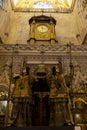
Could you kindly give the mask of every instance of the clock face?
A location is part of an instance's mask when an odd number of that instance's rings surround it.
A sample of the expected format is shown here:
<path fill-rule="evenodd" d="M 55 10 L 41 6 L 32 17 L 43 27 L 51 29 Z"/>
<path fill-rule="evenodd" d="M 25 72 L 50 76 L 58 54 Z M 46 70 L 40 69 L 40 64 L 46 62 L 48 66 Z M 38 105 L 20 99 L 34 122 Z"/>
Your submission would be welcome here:
<path fill-rule="evenodd" d="M 48 31 L 48 27 L 44 25 L 39 25 L 37 28 L 38 31 L 43 33 Z"/>

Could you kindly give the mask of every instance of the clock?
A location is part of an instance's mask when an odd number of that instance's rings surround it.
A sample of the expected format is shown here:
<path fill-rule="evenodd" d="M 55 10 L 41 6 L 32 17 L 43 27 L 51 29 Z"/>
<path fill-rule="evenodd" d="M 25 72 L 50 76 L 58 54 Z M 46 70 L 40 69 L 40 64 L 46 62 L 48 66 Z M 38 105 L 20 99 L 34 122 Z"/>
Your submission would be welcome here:
<path fill-rule="evenodd" d="M 57 42 L 56 39 L 55 29 L 56 21 L 53 17 L 49 16 L 51 17 L 43 15 L 38 15 L 40 16 L 34 16 L 29 19 L 30 28 L 29 37 L 28 43 L 33 43 L 37 44 L 38 43 L 43 43 L 41 42 L 46 43 L 52 43 L 52 44 Z"/>
<path fill-rule="evenodd" d="M 44 25 L 39 25 L 37 28 L 38 31 L 43 33 L 48 31 L 48 27 Z"/>
<path fill-rule="evenodd" d="M 37 23 L 36 26 L 35 35 L 35 39 L 38 40 L 45 40 L 45 41 L 50 39 L 50 27 L 48 23 L 42 23 L 44 24 L 40 23 Z"/>

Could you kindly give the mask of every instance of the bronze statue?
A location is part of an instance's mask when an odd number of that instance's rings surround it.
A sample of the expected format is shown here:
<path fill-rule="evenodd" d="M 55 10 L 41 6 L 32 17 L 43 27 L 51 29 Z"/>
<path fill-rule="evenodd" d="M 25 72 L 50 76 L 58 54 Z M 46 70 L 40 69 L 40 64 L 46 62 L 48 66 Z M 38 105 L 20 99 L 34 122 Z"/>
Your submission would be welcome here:
<path fill-rule="evenodd" d="M 64 77 L 62 73 L 60 73 L 59 66 L 57 65 L 53 67 L 53 72 L 51 80 L 51 85 L 50 92 L 50 96 L 55 95 L 53 96 L 57 96 L 58 93 L 67 93 L 68 91 L 68 86 L 67 88 L 66 83 Z"/>
<path fill-rule="evenodd" d="M 14 90 L 12 96 L 13 106 L 11 118 L 13 123 L 11 124 L 18 127 L 29 126 L 31 126 L 32 122 L 31 124 L 32 120 L 31 122 L 31 113 L 32 107 L 31 109 L 32 105 L 32 93 L 29 83 L 29 73 L 25 70 L 27 69 L 23 69 L 22 74 L 22 75 L 17 76 Z"/>
<path fill-rule="evenodd" d="M 69 93 L 68 88 L 66 85 L 66 84 L 63 74 L 61 73 L 58 65 L 57 65 L 55 66 L 54 66 L 52 71 L 53 71 L 51 83 L 50 94 L 50 126 L 62 126 L 69 122 L 71 122 L 70 117 L 70 115 L 68 105 L 69 101 L 68 96 L 68 91 Z"/>
<path fill-rule="evenodd" d="M 32 91 L 34 100 L 33 111 L 32 115 L 33 121 L 33 126 L 48 126 L 49 124 L 50 113 L 49 98 L 49 92 L 50 88 L 48 78 L 47 79 L 48 75 L 48 70 L 45 66 L 44 64 L 39 64 L 37 68 L 36 68 L 34 72 L 34 76 L 32 77 L 34 77 L 34 81 L 32 85 Z"/>

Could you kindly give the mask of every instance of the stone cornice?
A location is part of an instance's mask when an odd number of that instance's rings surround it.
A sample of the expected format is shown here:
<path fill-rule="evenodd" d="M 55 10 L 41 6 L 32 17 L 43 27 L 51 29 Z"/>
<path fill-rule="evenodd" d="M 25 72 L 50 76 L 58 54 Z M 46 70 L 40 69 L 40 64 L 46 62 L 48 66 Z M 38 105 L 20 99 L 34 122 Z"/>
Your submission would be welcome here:
<path fill-rule="evenodd" d="M 43 55 L 41 54 L 46 55 L 59 55 L 57 54 L 62 55 L 68 55 L 68 49 L 67 45 L 50 44 L 48 45 L 38 44 L 40 45 L 30 44 L 15 44 L 11 45 L 7 44 L 0 44 L 0 55 L 6 54 L 8 55 L 12 55 L 13 51 L 16 55 L 27 55 L 25 54 L 30 55 Z M 87 56 L 87 45 L 73 45 L 71 46 L 71 50 L 73 57 L 74 55 L 76 56 L 80 55 L 81 56 Z"/>

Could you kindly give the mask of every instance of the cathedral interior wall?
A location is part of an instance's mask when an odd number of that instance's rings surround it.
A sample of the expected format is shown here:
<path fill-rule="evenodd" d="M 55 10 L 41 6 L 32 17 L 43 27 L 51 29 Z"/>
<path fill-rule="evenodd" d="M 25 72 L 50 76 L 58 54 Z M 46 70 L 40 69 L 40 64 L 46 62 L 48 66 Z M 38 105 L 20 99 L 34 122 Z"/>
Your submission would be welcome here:
<path fill-rule="evenodd" d="M 16 74 L 22 75 L 23 64 L 26 60 L 26 63 L 29 67 L 31 72 L 36 69 L 38 65 L 42 63 L 48 68 L 49 68 L 51 71 L 53 66 L 56 66 L 61 60 L 62 68 L 62 73 L 65 77 L 65 78 L 70 74 L 71 70 L 70 65 L 73 65 L 73 68 L 77 66 L 78 67 L 79 65 L 79 71 L 76 70 L 76 76 L 74 80 L 73 78 L 73 84 L 72 92 L 76 92 L 75 93 L 72 97 L 73 102 L 75 100 L 81 99 L 80 101 L 84 100 L 85 107 L 81 108 L 80 109 L 80 114 L 82 117 L 82 109 L 83 111 L 83 115 L 87 114 L 87 111 L 85 111 L 85 108 L 87 108 L 87 4 L 84 5 L 82 4 L 83 0 L 77 0 L 75 4 L 74 10 L 70 13 L 49 13 L 43 12 L 15 11 L 13 10 L 11 5 L 10 0 L 3 0 L 3 5 L 0 9 L 0 90 L 3 91 L 5 90 L 6 94 L 9 90 L 9 86 L 14 87 L 14 84 L 11 84 L 11 81 L 15 73 Z M 52 45 L 53 44 L 31 44 L 27 43 L 27 41 L 30 37 L 30 30 L 29 19 L 34 16 L 38 16 L 41 15 L 45 15 L 50 17 L 51 15 L 56 21 L 55 29 L 56 33 L 56 39 L 58 42 Z M 87 117 L 85 117 L 86 122 L 85 125 L 87 125 Z M 81 124 L 83 120 L 81 116 Z M 78 112 L 77 115 L 78 117 Z M 79 120 L 77 123 L 78 124 Z M 87 129 L 82 129 L 85 130 Z"/>
<path fill-rule="evenodd" d="M 13 10 L 12 10 L 10 1 L 7 2 L 7 4 L 5 0 L 3 6 L 0 10 L 1 14 L 1 20 L 0 29 L 2 41 L 7 44 L 17 44 L 15 43 L 23 44 L 27 44 L 27 41 L 29 37 L 29 33 L 30 27 L 28 21 L 32 16 L 36 15 L 41 15 L 41 14 L 54 17 L 57 22 L 56 27 L 55 25 L 56 33 L 56 39 L 58 40 L 59 44 L 66 44 L 70 42 L 72 42 L 74 44 L 78 45 L 82 44 L 82 42 L 86 34 L 87 30 L 87 21 L 86 16 L 87 6 L 83 7 L 83 5 L 78 4 L 78 2 L 75 3 L 74 11 L 71 13 L 48 13 L 28 12 L 17 12 Z"/>

